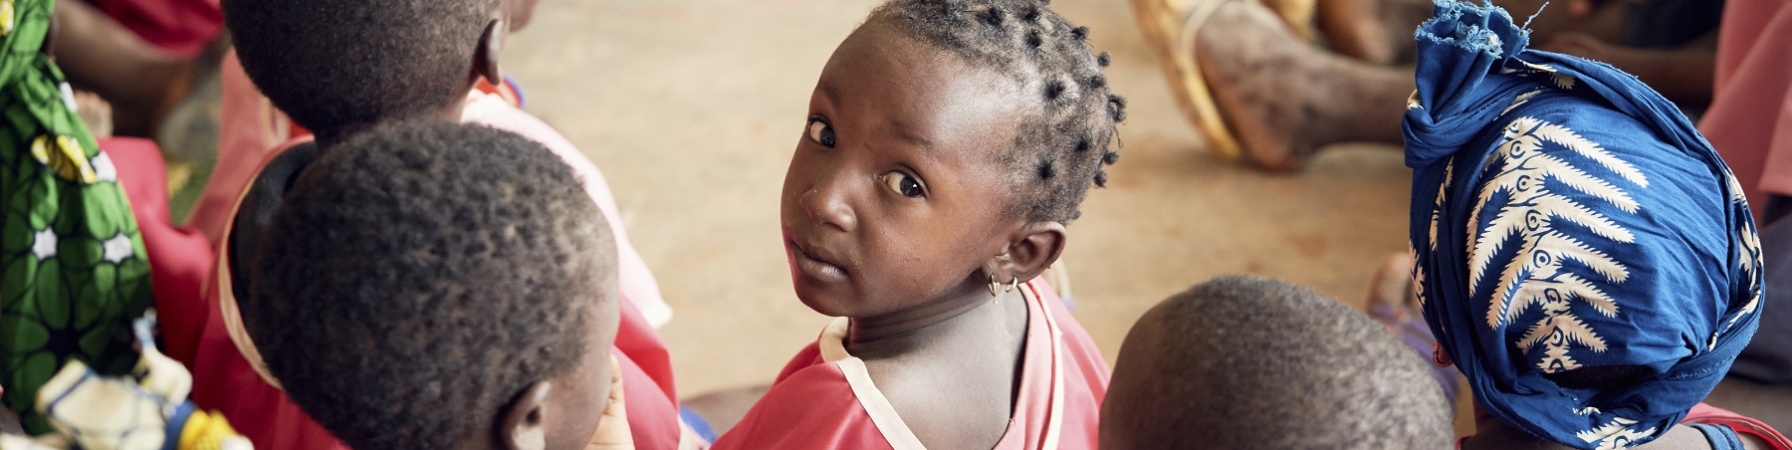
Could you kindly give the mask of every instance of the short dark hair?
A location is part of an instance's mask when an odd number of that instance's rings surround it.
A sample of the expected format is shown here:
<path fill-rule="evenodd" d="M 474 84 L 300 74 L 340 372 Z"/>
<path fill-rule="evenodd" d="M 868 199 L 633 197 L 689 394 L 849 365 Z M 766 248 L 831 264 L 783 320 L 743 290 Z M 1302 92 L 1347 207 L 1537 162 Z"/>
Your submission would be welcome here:
<path fill-rule="evenodd" d="M 1308 289 L 1262 278 L 1236 276 L 1214 279 L 1169 298 L 1146 313 L 1129 334 L 1119 355 L 1102 419 L 1103 444 L 1112 439 L 1157 448 L 1299 449 L 1304 448 L 1447 448 L 1453 433 L 1451 407 L 1419 354 L 1375 320 Z"/>
<path fill-rule="evenodd" d="M 353 448 L 444 448 L 477 435 L 499 409 L 530 384 L 566 373 L 580 363 L 587 351 L 594 314 L 615 298 L 614 242 L 606 223 L 567 165 L 542 145 L 510 133 L 479 126 L 442 123 L 382 127 L 350 139 L 319 158 L 299 178 L 272 219 L 262 246 L 252 289 L 258 305 L 245 320 L 271 371 L 298 406 Z"/>
<path fill-rule="evenodd" d="M 371 125 L 385 120 L 409 118 L 436 111 L 466 96 L 468 77 L 484 31 L 500 0 L 223 0 L 222 7 L 231 36 L 245 72 L 273 103 L 298 123 L 320 134 L 332 134 L 349 127 Z"/>
<path fill-rule="evenodd" d="M 892 0 L 872 12 L 872 21 L 883 20 L 917 40 L 955 53 L 974 66 L 992 68 L 1019 81 L 1024 87 L 1035 88 L 1043 101 L 1039 115 L 1023 123 L 1014 151 L 1005 156 L 1009 164 L 1024 172 L 1031 183 L 1023 189 L 1013 208 L 1029 220 L 1068 222 L 1081 216 L 1078 208 L 1090 186 L 1106 186 L 1107 176 L 1101 166 L 1115 164 L 1119 155 L 1110 145 L 1117 137 L 1116 125 L 1125 120 L 1125 99 L 1112 93 L 1102 69 L 1111 62 L 1108 53 L 1094 54 L 1088 45 L 1089 28 L 1074 25 L 1039 0 Z"/>

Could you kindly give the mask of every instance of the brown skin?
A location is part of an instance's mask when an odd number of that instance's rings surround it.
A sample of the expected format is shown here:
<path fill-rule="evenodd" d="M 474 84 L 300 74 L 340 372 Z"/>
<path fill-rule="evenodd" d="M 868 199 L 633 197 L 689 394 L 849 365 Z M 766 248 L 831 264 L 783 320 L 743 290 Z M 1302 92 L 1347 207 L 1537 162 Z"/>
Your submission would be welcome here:
<path fill-rule="evenodd" d="M 192 90 L 194 62 L 169 55 L 145 41 L 92 6 L 78 1 L 62 1 L 55 4 L 53 25 L 48 48 L 72 86 L 96 92 L 115 105 L 117 134 L 128 136 L 150 136 L 163 116 Z"/>
<path fill-rule="evenodd" d="M 526 27 L 532 20 L 534 11 L 540 0 L 503 0 L 504 7 L 508 12 L 510 18 L 508 32 L 516 32 Z"/>
<path fill-rule="evenodd" d="M 1548 41 L 1536 47 L 1543 50 L 1568 54 L 1604 62 L 1636 76 L 1669 99 L 1692 104 L 1709 104 L 1714 86 L 1717 35 L 1715 31 L 1681 48 L 1662 50 L 1635 48 L 1610 43 L 1586 33 L 1570 31 L 1557 33 Z"/>
<path fill-rule="evenodd" d="M 601 289 L 605 294 L 590 301 L 600 302 L 598 307 L 589 308 L 593 316 L 588 322 L 586 354 L 573 370 L 554 378 L 533 383 L 516 394 L 513 401 L 495 414 L 491 428 L 490 440 L 469 440 L 462 449 L 540 450 L 545 449 L 582 449 L 595 441 L 600 442 L 627 435 L 627 428 L 605 430 L 609 436 L 599 435 L 598 431 L 606 412 L 602 406 L 620 400 L 620 395 L 613 395 L 614 360 L 610 352 L 617 331 L 619 316 L 614 276 Z"/>
<path fill-rule="evenodd" d="M 1162 412 L 1139 406 L 1157 404 L 1151 400 L 1163 395 L 1148 378 L 1165 373 L 1160 362 L 1165 360 L 1160 349 L 1164 342 L 1174 340 L 1161 338 L 1161 305 L 1146 312 L 1129 331 L 1123 341 L 1099 416 L 1099 448 L 1112 450 L 1145 449 L 1154 448 L 1150 431 L 1153 424 L 1160 423 Z M 1203 383 L 1206 381 L 1189 379 L 1185 383 Z M 1163 446 L 1160 441 L 1154 446 Z"/>
<path fill-rule="evenodd" d="M 1018 291 L 990 297 L 988 281 L 1029 280 L 1039 275 L 1059 256 L 1066 241 L 1062 223 L 1031 222 L 1009 211 L 1022 172 L 997 160 L 1012 150 L 1021 119 L 1038 102 L 1015 81 L 992 70 L 970 66 L 954 54 L 924 44 L 875 19 L 846 38 L 826 65 L 811 100 L 810 115 L 783 186 L 781 223 L 795 291 L 803 303 L 820 313 L 851 318 L 846 350 L 865 360 L 872 378 L 923 444 L 948 448 L 992 447 L 1006 431 L 1026 328 L 1026 306 Z"/>

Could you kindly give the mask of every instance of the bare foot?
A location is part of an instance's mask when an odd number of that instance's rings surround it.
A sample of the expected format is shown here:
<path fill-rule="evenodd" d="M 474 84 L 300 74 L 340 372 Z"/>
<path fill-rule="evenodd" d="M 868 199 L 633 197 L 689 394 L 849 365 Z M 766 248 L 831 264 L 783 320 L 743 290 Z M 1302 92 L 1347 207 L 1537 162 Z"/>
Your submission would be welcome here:
<path fill-rule="evenodd" d="M 1371 281 L 1365 304 L 1366 313 L 1391 328 L 1395 328 L 1410 318 L 1416 317 L 1421 313 L 1419 304 L 1414 293 L 1411 273 L 1413 262 L 1411 257 L 1403 253 L 1388 256 L 1378 267 Z"/>
<path fill-rule="evenodd" d="M 1374 64 L 1385 65 L 1409 61 L 1415 53 L 1413 30 L 1432 15 L 1432 2 L 1425 0 L 1324 0 L 1319 3 L 1316 21 L 1330 48 L 1341 54 Z"/>
<path fill-rule="evenodd" d="M 1218 8 L 1196 35 L 1196 58 L 1223 116 L 1241 143 L 1245 153 L 1256 165 L 1273 170 L 1296 170 L 1323 145 L 1356 140 L 1401 143 L 1400 122 L 1406 99 L 1413 88 L 1410 71 L 1374 66 L 1326 52 L 1293 36 L 1268 9 L 1251 2 L 1229 1 Z"/>

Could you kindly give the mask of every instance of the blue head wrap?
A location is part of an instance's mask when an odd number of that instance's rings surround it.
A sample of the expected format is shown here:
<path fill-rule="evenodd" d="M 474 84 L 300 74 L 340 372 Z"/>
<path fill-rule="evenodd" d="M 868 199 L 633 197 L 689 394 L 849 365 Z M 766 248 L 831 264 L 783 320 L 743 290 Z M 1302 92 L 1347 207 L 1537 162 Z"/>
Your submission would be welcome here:
<path fill-rule="evenodd" d="M 1418 29 L 1417 88 L 1404 119 L 1407 165 L 1415 170 L 1410 234 L 1416 261 L 1414 277 L 1427 320 L 1444 351 L 1466 375 L 1478 401 L 1500 419 L 1533 434 L 1578 448 L 1625 448 L 1654 440 L 1676 423 L 1716 385 L 1757 327 L 1762 296 L 1759 243 L 1742 191 L 1715 152 L 1673 105 L 1632 77 L 1604 64 L 1526 48 L 1529 34 L 1499 8 L 1438 0 L 1435 17 Z"/>

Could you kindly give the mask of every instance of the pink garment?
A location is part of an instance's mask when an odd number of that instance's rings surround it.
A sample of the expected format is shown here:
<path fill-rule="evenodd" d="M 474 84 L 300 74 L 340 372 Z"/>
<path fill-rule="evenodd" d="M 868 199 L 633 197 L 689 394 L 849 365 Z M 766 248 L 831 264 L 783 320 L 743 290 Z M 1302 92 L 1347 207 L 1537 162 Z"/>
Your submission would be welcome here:
<path fill-rule="evenodd" d="M 1768 443 L 1770 449 L 1779 450 L 1792 450 L 1792 441 L 1778 431 L 1761 421 L 1703 403 L 1699 403 L 1690 410 L 1686 418 L 1682 420 L 1682 424 L 1709 424 L 1726 426 L 1736 431 L 1739 435 L 1752 436 Z"/>
<path fill-rule="evenodd" d="M 1720 33 L 1713 102 L 1700 124 L 1701 131 L 1728 163 L 1754 206 L 1758 218 L 1765 205 L 1763 194 L 1792 195 L 1792 3 L 1785 0 L 1731 0 L 1727 4 Z"/>
<path fill-rule="evenodd" d="M 863 361 L 846 353 L 843 343 L 849 319 L 838 317 L 815 343 L 806 347 L 793 358 L 764 396 L 733 429 L 719 438 L 712 449 L 771 448 L 799 450 L 844 448 L 863 449 L 920 448 L 920 443 L 872 381 Z M 1109 382 L 1109 369 L 1091 339 L 1067 311 L 1055 291 L 1041 277 L 1021 287 L 1028 304 L 1029 317 L 1023 368 L 1013 417 L 995 449 L 1097 448 L 1099 410 Z"/>

